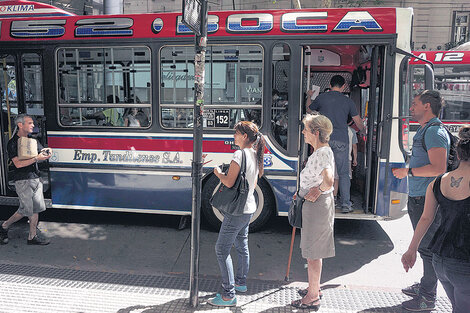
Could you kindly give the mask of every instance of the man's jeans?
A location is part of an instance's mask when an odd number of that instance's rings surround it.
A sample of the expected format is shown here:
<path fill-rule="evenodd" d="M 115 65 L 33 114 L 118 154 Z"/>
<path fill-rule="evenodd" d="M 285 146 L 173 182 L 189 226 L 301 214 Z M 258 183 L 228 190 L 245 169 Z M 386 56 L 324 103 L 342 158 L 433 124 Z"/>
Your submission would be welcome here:
<path fill-rule="evenodd" d="M 443 286 L 449 299 L 451 302 L 453 309 L 453 313 L 466 313 L 470 312 L 470 262 L 456 259 L 441 257 L 435 254 L 434 253 L 432 262 L 438 278 Z"/>
<path fill-rule="evenodd" d="M 351 185 L 349 174 L 350 165 L 349 158 L 349 142 L 342 142 L 334 140 L 330 140 L 329 144 L 333 152 L 336 168 L 337 173 L 339 177 L 339 189 L 341 197 L 341 206 L 349 208 L 351 207 L 350 196 L 350 183 Z"/>
<path fill-rule="evenodd" d="M 428 248 L 433 236 L 440 225 L 440 215 L 436 214 L 434 221 L 423 238 L 418 248 L 418 251 L 423 261 L 423 276 L 420 282 L 420 294 L 429 300 L 435 300 L 436 297 L 437 281 L 436 273 L 432 264 L 432 253 Z M 408 197 L 408 213 L 414 230 L 415 230 L 424 208 L 425 196 L 419 197 Z"/>
<path fill-rule="evenodd" d="M 215 249 L 222 277 L 222 287 L 223 289 L 222 296 L 226 298 L 233 298 L 235 294 L 234 284 L 241 285 L 246 285 L 246 279 L 249 267 L 248 231 L 249 224 L 252 214 L 244 214 L 240 216 L 234 216 L 229 214 L 225 214 L 216 244 Z M 230 253 L 233 244 L 234 245 L 238 255 L 237 272 L 236 278 L 234 278 L 233 265 Z"/>

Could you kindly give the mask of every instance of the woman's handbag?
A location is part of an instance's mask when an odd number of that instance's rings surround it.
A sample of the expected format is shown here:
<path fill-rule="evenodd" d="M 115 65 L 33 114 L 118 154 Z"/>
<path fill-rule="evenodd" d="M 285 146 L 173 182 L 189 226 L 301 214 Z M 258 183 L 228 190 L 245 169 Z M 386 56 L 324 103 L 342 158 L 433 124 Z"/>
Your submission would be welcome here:
<path fill-rule="evenodd" d="M 302 228 L 302 207 L 305 200 L 303 197 L 301 197 L 297 194 L 296 198 L 292 200 L 288 213 L 288 220 L 291 226 L 294 227 L 298 228 Z"/>
<path fill-rule="evenodd" d="M 239 174 L 234 184 L 231 188 L 226 187 L 225 185 L 221 183 L 217 191 L 213 195 L 210 201 L 211 205 L 213 206 L 223 213 L 227 213 L 235 216 L 239 216 L 243 214 L 249 191 L 249 185 L 246 176 L 246 158 L 245 153 L 242 149 L 242 160 Z"/>

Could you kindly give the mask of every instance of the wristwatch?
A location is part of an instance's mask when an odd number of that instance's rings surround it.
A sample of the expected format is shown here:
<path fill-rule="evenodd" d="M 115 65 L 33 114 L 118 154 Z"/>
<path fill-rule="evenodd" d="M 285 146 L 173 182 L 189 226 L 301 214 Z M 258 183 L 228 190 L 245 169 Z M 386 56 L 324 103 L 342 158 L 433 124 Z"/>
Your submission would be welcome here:
<path fill-rule="evenodd" d="M 415 176 L 412 171 L 413 168 L 409 168 L 408 172 L 408 176 L 410 176 L 414 177 Z"/>

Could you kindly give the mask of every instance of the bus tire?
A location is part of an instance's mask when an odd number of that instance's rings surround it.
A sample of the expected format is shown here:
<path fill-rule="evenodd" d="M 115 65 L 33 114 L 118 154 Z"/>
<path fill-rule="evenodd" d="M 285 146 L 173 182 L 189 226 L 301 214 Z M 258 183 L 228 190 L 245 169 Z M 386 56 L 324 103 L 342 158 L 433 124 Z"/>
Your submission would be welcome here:
<path fill-rule="evenodd" d="M 275 207 L 274 195 L 269 185 L 264 178 L 260 178 L 255 189 L 255 197 L 257 204 L 257 209 L 253 216 L 252 220 L 250 222 L 250 232 L 255 232 L 261 229 L 268 221 L 270 219 Z M 215 191 L 219 188 L 220 181 L 215 175 L 211 175 L 206 181 L 202 189 L 202 214 L 212 229 L 219 231 L 223 218 L 222 214 L 210 204 L 210 200 Z"/>

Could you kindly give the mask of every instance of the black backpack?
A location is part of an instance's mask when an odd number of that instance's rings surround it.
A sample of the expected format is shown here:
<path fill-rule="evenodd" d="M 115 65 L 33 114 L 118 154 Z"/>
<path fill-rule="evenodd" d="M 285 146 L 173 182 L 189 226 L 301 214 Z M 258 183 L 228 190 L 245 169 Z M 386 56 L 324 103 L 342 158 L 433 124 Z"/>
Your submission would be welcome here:
<path fill-rule="evenodd" d="M 425 151 L 427 152 L 427 148 L 425 142 L 425 134 L 427 129 L 432 126 L 439 126 L 443 127 L 446 131 L 450 139 L 450 144 L 449 155 L 447 159 L 447 167 L 446 172 L 449 172 L 455 169 L 459 166 L 459 160 L 457 156 L 457 149 L 456 149 L 458 138 L 452 134 L 446 126 L 441 122 L 434 122 L 425 126 L 424 133 L 423 131 L 422 145 Z"/>

